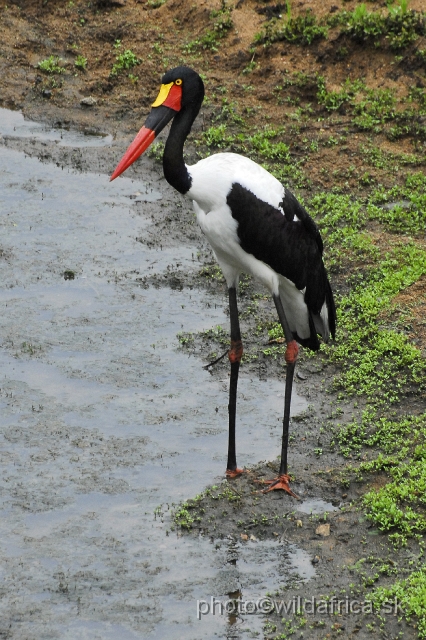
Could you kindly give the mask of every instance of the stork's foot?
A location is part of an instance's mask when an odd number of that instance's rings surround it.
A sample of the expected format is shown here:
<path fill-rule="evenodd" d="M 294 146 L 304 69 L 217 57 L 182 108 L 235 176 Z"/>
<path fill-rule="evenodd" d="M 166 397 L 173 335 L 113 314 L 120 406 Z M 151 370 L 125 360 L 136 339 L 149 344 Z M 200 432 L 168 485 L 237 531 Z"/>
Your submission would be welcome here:
<path fill-rule="evenodd" d="M 259 481 L 263 483 L 261 484 L 266 484 L 271 485 L 262 492 L 266 493 L 273 490 L 283 490 L 293 497 L 299 500 L 299 497 L 291 490 L 289 485 L 290 477 L 288 474 L 283 474 L 272 480 L 267 480 Z"/>
<path fill-rule="evenodd" d="M 244 470 L 239 468 L 237 468 L 234 470 L 227 469 L 226 472 L 226 478 L 228 479 L 232 479 L 237 477 L 243 473 L 244 473 Z"/>

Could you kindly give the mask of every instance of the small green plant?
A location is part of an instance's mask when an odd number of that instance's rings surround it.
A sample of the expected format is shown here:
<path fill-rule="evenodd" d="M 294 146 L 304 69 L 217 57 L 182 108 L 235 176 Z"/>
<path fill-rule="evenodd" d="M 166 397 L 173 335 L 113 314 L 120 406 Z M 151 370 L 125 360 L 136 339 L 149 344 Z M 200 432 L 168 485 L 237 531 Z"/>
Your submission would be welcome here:
<path fill-rule="evenodd" d="M 162 162 L 162 160 L 164 152 L 165 145 L 163 141 L 158 141 L 153 143 L 147 151 L 147 155 L 152 158 L 156 161 L 158 162 Z"/>
<path fill-rule="evenodd" d="M 35 355 L 40 352 L 41 348 L 36 346 L 31 343 L 27 342 L 23 342 L 21 348 L 22 353 L 25 353 L 31 356 Z"/>
<path fill-rule="evenodd" d="M 116 56 L 116 62 L 113 66 L 111 71 L 111 75 L 116 75 L 122 71 L 131 69 L 140 63 L 140 61 L 134 53 L 129 49 L 127 49 L 122 53 Z M 117 48 L 119 46 L 113 45 Z"/>
<path fill-rule="evenodd" d="M 252 57 L 250 61 L 243 70 L 242 74 L 247 74 L 252 72 L 252 71 L 258 67 L 258 63 L 255 59 L 255 54 L 254 49 L 251 50 L 252 56 Z"/>
<path fill-rule="evenodd" d="M 180 508 L 174 515 L 174 520 L 176 524 L 180 527 L 184 529 L 190 530 L 195 522 L 200 521 L 200 518 L 196 515 L 190 513 L 191 505 L 187 502 L 182 504 Z"/>
<path fill-rule="evenodd" d="M 37 66 L 40 70 L 50 74 L 60 74 L 65 73 L 65 69 L 59 65 L 63 60 L 57 56 L 52 55 L 46 59 L 39 62 Z"/>
<path fill-rule="evenodd" d="M 81 55 L 78 55 L 75 61 L 75 66 L 80 69 L 84 71 L 86 70 L 87 64 L 87 58 Z"/>
<path fill-rule="evenodd" d="M 147 6 L 154 9 L 158 8 L 165 4 L 167 0 L 148 0 L 146 3 Z"/>
<path fill-rule="evenodd" d="M 177 336 L 179 343 L 183 346 L 191 344 L 194 342 L 194 338 L 192 334 L 190 333 L 184 333 L 182 332 L 177 334 Z"/>

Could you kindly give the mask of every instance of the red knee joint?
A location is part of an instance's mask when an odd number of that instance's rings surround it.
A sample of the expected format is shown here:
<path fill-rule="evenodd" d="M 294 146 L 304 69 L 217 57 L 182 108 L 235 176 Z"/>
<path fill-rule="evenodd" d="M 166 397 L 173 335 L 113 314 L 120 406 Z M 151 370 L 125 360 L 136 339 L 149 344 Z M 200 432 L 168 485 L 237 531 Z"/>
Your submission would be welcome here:
<path fill-rule="evenodd" d="M 232 363 L 240 362 L 241 359 L 243 354 L 243 345 L 241 340 L 237 341 L 231 341 L 231 347 L 228 353 L 229 361 Z"/>
<path fill-rule="evenodd" d="M 299 350 L 297 342 L 293 340 L 288 343 L 287 342 L 287 346 L 285 354 L 285 360 L 287 364 L 292 364 L 296 362 L 298 355 Z"/>

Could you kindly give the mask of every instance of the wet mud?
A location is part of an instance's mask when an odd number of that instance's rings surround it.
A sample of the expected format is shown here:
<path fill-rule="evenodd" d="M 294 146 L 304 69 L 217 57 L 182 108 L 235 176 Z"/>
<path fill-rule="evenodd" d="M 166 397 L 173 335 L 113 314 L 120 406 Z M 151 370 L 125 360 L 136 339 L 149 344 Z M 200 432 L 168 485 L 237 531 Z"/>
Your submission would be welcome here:
<path fill-rule="evenodd" d="M 255 601 L 269 593 L 310 596 L 342 590 L 355 579 L 349 568 L 368 553 L 390 555 L 384 539 L 361 518 L 356 506 L 357 488 L 342 489 L 337 478 L 344 461 L 327 449 L 329 434 L 319 432 L 332 407 L 321 363 L 301 359 L 294 400 L 290 457 L 299 502 L 279 492 L 262 494 L 254 481 L 276 471 L 280 443 L 284 382 L 283 363 L 265 359 L 242 367 L 238 411 L 238 462 L 251 471 L 228 485 L 237 500 L 203 498 L 204 511 L 188 536 L 172 520 L 180 502 L 199 494 L 208 486 L 222 487 L 226 454 L 228 373 L 225 361 L 210 371 L 203 369 L 209 349 L 195 340 L 191 349 L 182 349 L 178 332 L 203 332 L 215 325 L 228 326 L 225 291 L 222 282 L 207 285 L 200 271 L 214 260 L 195 222 L 190 204 L 164 182 L 159 166 L 144 157 L 126 176 L 110 184 L 108 178 L 127 141 L 113 142 L 111 135 L 92 136 L 26 122 L 20 113 L 1 110 L 0 168 L 2 305 L 0 408 L 0 454 L 2 469 L 0 500 L 1 638 L 121 638 L 228 638 L 273 637 L 275 613 L 198 615 L 197 602 L 217 598 Z M 324 637 L 325 631 L 371 637 L 365 626 L 371 617 L 351 615 L 339 619 L 317 614 L 297 631 L 305 637 Z M 414 637 L 412 628 L 398 626 L 396 617 L 386 623 L 393 634 L 404 628 L 405 637 Z M 330 524 L 327 535 L 316 533 L 319 524 Z M 314 454 L 321 445 L 324 455 Z"/>

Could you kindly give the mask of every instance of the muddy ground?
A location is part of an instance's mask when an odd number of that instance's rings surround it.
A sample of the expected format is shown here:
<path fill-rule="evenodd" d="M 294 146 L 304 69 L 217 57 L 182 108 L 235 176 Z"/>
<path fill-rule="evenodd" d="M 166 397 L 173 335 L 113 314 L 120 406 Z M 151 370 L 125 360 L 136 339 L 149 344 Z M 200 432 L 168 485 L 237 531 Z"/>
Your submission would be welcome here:
<path fill-rule="evenodd" d="M 417 637 L 416 630 L 392 613 L 380 619 L 370 613 L 297 615 L 271 614 L 267 616 L 231 615 L 223 622 L 205 615 L 196 628 L 195 599 L 245 599 L 271 594 L 279 599 L 337 597 L 364 601 L 377 558 L 396 566 L 401 576 L 420 553 L 414 543 L 397 556 L 385 537 L 365 520 L 358 501 L 371 484 L 350 482 L 342 474 L 348 463 L 330 447 L 330 422 L 350 420 L 354 408 L 348 399 L 340 416 L 334 415 L 335 396 L 329 385 L 335 371 L 320 359 L 302 355 L 297 370 L 297 393 L 304 398 L 291 425 L 290 465 L 300 502 L 280 493 L 261 494 L 255 480 L 273 475 L 277 468 L 284 369 L 282 361 L 261 355 L 268 336 L 257 332 L 248 311 L 255 292 L 264 322 L 274 317 L 271 302 L 251 281 L 241 287 L 242 330 L 247 347 L 259 357 L 245 362 L 241 374 L 253 386 L 243 389 L 237 447 L 250 472 L 222 486 L 221 470 L 225 463 L 227 362 L 203 372 L 201 366 L 226 346 L 209 328 L 219 324 L 227 330 L 226 293 L 209 248 L 195 224 L 190 203 L 164 184 L 160 165 L 147 157 L 129 169 L 123 193 L 108 193 L 108 217 L 96 231 L 103 203 L 78 202 L 82 216 L 70 245 L 62 243 L 72 229 L 64 214 L 53 240 L 54 208 L 36 247 L 40 252 L 46 236 L 50 253 L 38 263 L 32 256 L 27 271 L 21 236 L 12 233 L 1 245 L 7 291 L 18 286 L 13 315 L 5 308 L 8 319 L 1 339 L 8 382 L 1 388 L 8 416 L 3 439 L 9 464 L 17 465 L 7 442 L 27 450 L 41 446 L 42 452 L 28 466 L 23 455 L 13 473 L 13 490 L 4 484 L 5 508 L 2 527 L 8 537 L 8 516 L 20 541 L 10 539 L 2 554 L 8 582 L 1 592 L 4 605 L 0 633 L 3 638 L 164 637 L 198 637 L 307 637 Z M 108 0 L 91 3 L 0 2 L 0 104 L 64 131 L 113 136 L 94 149 L 72 139 L 63 145 L 27 131 L 21 139 L 14 126 L 3 128 L 2 149 L 31 159 L 74 175 L 110 174 L 150 107 L 163 71 L 184 61 L 205 74 L 210 101 L 203 109 L 194 131 L 204 128 L 225 97 L 239 96 L 256 126 L 267 116 L 273 124 L 282 121 L 288 108 L 270 99 L 285 68 L 311 73 L 320 71 L 337 85 L 350 70 L 364 68 L 368 82 L 403 93 L 410 84 L 423 82 L 424 72 L 407 59 L 396 65 L 393 54 L 354 49 L 342 60 L 332 40 L 307 49 L 280 44 L 267 51 L 250 51 L 254 35 L 264 23 L 264 3 L 236 2 L 233 32 L 227 36 L 225 50 L 186 54 L 181 47 L 206 31 L 211 11 L 221 3 L 171 0 L 154 9 L 150 2 Z M 163 379 L 145 386 L 139 370 L 156 359 L 154 347 L 148 355 L 136 345 L 141 313 L 158 302 L 153 328 L 162 313 L 168 326 L 159 343 L 169 354 L 163 364 L 179 370 L 179 412 L 167 398 Z M 338 155 L 326 147 L 303 167 L 311 181 L 299 193 L 331 187 L 334 180 L 344 180 L 348 190 L 361 190 L 359 176 L 366 170 L 358 153 L 361 134 L 357 132 Z M 55 316 L 49 331 L 31 320 L 33 307 L 43 316 L 54 302 L 25 301 L 30 287 L 36 296 L 40 280 L 50 287 L 63 286 L 66 270 L 83 289 L 67 302 L 68 289 L 60 292 L 67 306 L 84 304 L 84 277 L 96 278 L 99 307 L 77 310 L 75 319 Z M 98 389 L 95 405 L 71 385 L 66 396 L 14 375 L 10 358 L 59 367 L 67 379 L 107 385 L 107 400 Z M 111 76 L 119 40 L 139 57 L 133 76 Z M 212 486 L 211 493 L 189 504 L 190 535 L 172 519 L 182 503 Z M 52 54 L 60 57 L 64 73 L 44 74 L 36 65 Z M 152 451 L 146 451 L 149 435 L 138 431 L 138 418 L 163 434 Z M 226 573 L 219 579 L 186 577 L 204 563 Z M 140 600 L 163 570 L 174 575 L 153 587 L 150 616 Z M 190 311 L 168 322 L 167 301 L 171 297 L 183 310 L 193 292 Z M 34 590 L 23 584 L 26 569 L 19 563 L 20 553 L 33 561 Z M 343 123 L 325 125 L 312 119 L 312 133 L 338 135 Z M 172 488 L 161 468 L 163 454 L 172 468 L 175 455 L 180 460 Z M 67 552 L 82 545 L 73 566 L 61 566 L 61 539 Z M 413 149 L 410 139 L 394 143 L 384 138 L 380 142 L 387 151 Z M 43 197 L 43 176 L 25 181 L 27 192 Z M 127 395 L 111 408 L 118 389 L 130 388 L 135 398 L 143 388 L 143 406 Z M 335 2 L 303 2 L 320 15 L 334 11 Z M 67 505 L 77 505 L 74 524 L 72 509 L 65 525 L 54 520 Z M 113 338 L 108 319 L 112 307 L 117 315 L 119 339 Z M 103 508 L 117 519 L 111 532 L 101 522 Z M 53 413 L 38 418 L 46 409 L 45 394 L 56 398 Z M 25 384 L 32 391 L 31 408 L 22 406 Z M 300 153 L 298 137 L 288 141 L 295 161 Z M 190 424 L 188 441 L 178 441 L 182 423 Z M 30 425 L 25 433 L 15 420 L 24 412 Z M 208 438 L 187 456 L 192 437 Z M 99 355 L 86 362 L 85 339 Z M 334 290 L 344 287 L 345 273 L 333 277 Z M 88 58 L 86 70 L 74 66 L 77 54 Z M 182 609 L 166 609 L 172 593 Z M 107 180 L 95 179 L 96 190 L 107 190 Z M 253 60 L 259 64 L 250 75 L 242 73 Z M 145 542 L 150 526 L 156 531 L 151 544 Z M 180 333 L 195 332 L 189 341 L 176 338 Z M 42 513 L 53 515 L 53 521 L 37 522 Z M 104 506 L 97 504 L 97 494 L 109 497 Z M 102 233 L 117 239 L 103 246 Z M 146 406 L 154 397 L 154 408 L 146 418 Z M 120 215 L 132 221 L 122 230 Z M 179 570 L 187 582 L 179 591 Z M 292 551 L 295 558 L 291 572 L 287 561 Z M 42 475 L 35 469 L 37 461 L 45 465 Z M 33 611 L 39 619 L 35 628 L 30 621 Z M 188 155 L 195 159 L 197 149 L 190 145 Z M 68 352 L 80 352 L 73 365 Z M 73 449 L 65 461 L 65 442 Z M 123 543 L 122 565 L 116 546 Z M 81 102 L 91 95 L 93 107 Z M 138 260 L 138 253 L 157 257 Z M 390 180 L 379 167 L 375 174 Z M 6 203 L 13 214 L 13 196 Z M 52 492 L 51 481 L 63 488 Z M 375 476 L 377 487 L 386 480 Z M 88 509 L 83 497 L 92 496 Z M 69 331 L 78 333 L 76 345 Z M 421 0 L 410 6 L 422 9 Z"/>

